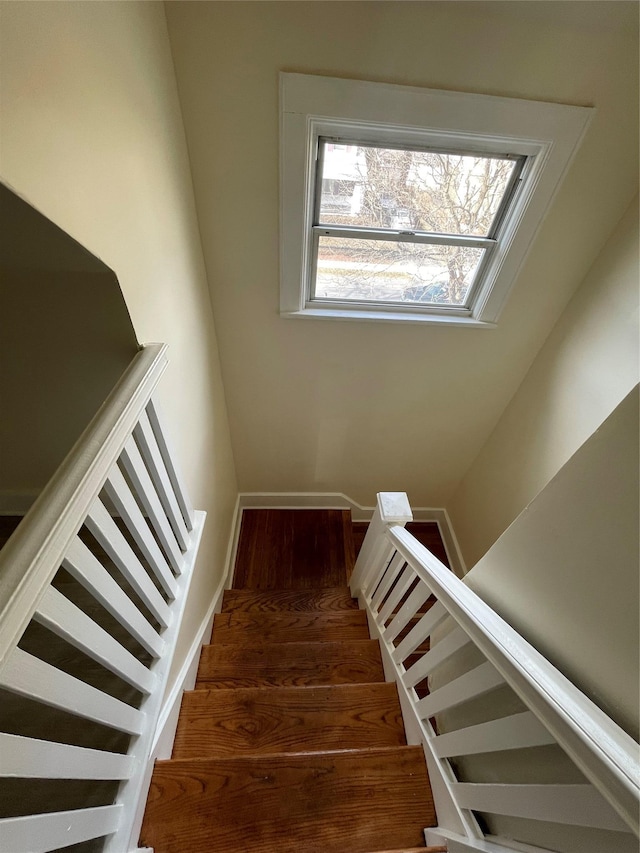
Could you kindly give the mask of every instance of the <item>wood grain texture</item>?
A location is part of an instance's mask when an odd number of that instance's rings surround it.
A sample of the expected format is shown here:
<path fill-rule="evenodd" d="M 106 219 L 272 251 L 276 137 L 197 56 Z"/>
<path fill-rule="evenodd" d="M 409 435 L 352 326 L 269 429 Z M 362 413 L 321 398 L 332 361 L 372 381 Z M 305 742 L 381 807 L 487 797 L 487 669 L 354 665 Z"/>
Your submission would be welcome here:
<path fill-rule="evenodd" d="M 365 611 L 355 610 L 335 613 L 327 612 L 291 612 L 277 613 L 247 612 L 222 613 L 215 616 L 211 643 L 257 643 L 322 642 L 370 639 Z"/>
<path fill-rule="evenodd" d="M 152 846 L 157 853 L 198 853 L 214 849 L 220 853 L 301 853 L 344 853 L 346 840 L 352 853 L 388 848 L 416 847 L 423 841 L 423 828 L 437 823 L 421 747 L 403 746 L 362 752 L 161 761 L 156 764 L 141 836 L 142 846 Z"/>
<path fill-rule="evenodd" d="M 374 640 L 358 640 L 347 642 L 268 644 L 256 646 L 245 646 L 214 644 L 203 647 L 196 687 L 217 687 L 224 688 L 262 686 L 313 686 L 384 681 L 379 645 Z"/>
<path fill-rule="evenodd" d="M 282 590 L 262 591 L 231 589 L 224 592 L 222 607 L 222 613 L 239 611 L 250 612 L 265 612 L 346 611 L 359 609 L 357 599 L 352 598 L 348 586 L 341 587 L 313 590 Z"/>
<path fill-rule="evenodd" d="M 246 853 L 317 853 L 428 852 L 424 845 L 423 828 L 436 825 L 436 818 L 421 747 L 407 747 L 396 685 L 384 681 L 379 644 L 369 639 L 366 614 L 358 609 L 344 582 L 354 563 L 353 529 L 348 511 L 248 510 L 243 515 L 234 587 L 224 595 L 222 612 L 215 616 L 211 643 L 203 648 L 196 687 L 184 696 L 171 760 L 156 763 L 140 843 L 160 853 Z"/>
<path fill-rule="evenodd" d="M 396 686 L 390 683 L 297 688 L 253 688 L 226 690 L 198 690 L 185 693 L 174 745 L 173 758 L 216 757 L 236 755 L 357 749 L 406 744 L 403 724 Z"/>
<path fill-rule="evenodd" d="M 243 513 L 233 587 L 239 589 L 310 589 L 345 585 L 353 562 L 353 554 L 350 542 L 350 512 L 341 510 L 303 510 L 245 509 Z"/>
<path fill-rule="evenodd" d="M 406 524 L 405 529 L 434 554 L 445 565 L 450 568 L 449 562 L 437 522 L 410 522 Z M 355 553 L 357 556 L 364 540 L 368 526 L 368 522 L 353 522 L 352 524 Z"/>

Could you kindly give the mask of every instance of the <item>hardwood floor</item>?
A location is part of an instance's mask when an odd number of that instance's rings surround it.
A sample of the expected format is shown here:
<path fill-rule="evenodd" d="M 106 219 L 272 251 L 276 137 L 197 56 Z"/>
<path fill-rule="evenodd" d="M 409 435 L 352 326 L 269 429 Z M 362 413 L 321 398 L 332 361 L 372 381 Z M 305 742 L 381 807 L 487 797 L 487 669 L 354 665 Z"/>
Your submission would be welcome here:
<path fill-rule="evenodd" d="M 450 568 L 450 565 L 437 522 L 411 522 L 407 524 L 405 529 L 409 532 L 434 554 L 445 565 Z M 356 556 L 358 554 L 368 527 L 368 522 L 353 522 L 353 537 Z"/>
<path fill-rule="evenodd" d="M 340 510 L 291 510 L 247 509 L 243 513 L 233 588 L 263 590 L 316 589 L 345 585 L 353 567 L 354 557 L 350 512 Z"/>
<path fill-rule="evenodd" d="M 407 746 L 396 684 L 385 682 L 379 645 L 369 637 L 366 615 L 352 598 L 345 581 L 354 564 L 353 530 L 348 513 L 337 511 L 248 510 L 244 513 L 233 589 L 225 591 L 221 612 L 215 617 L 211 643 L 203 647 L 195 688 L 184 696 L 171 760 L 156 762 L 139 845 L 153 847 L 156 853 L 349 853 L 437 853 L 445 848 L 424 848 L 423 828 L 437 823 L 422 747 Z"/>

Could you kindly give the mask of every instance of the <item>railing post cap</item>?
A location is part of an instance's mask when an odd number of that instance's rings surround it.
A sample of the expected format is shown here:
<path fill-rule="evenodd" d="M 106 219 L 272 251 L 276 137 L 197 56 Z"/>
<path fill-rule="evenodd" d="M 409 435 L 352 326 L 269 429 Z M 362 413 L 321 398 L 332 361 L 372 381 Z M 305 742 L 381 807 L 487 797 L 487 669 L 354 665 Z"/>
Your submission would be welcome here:
<path fill-rule="evenodd" d="M 377 494 L 377 504 L 381 519 L 386 524 L 403 524 L 412 521 L 413 517 L 412 512 L 406 492 L 381 492 Z"/>

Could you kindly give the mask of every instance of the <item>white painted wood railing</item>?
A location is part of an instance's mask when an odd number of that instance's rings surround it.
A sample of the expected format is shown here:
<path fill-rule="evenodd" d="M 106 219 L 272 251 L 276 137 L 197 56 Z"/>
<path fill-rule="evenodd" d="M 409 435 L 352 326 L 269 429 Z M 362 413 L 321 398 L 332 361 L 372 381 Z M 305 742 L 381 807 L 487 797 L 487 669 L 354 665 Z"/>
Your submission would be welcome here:
<path fill-rule="evenodd" d="M 192 510 L 151 397 L 167 363 L 166 346 L 152 344 L 141 350 L 0 554 L 0 782 L 6 806 L 0 824 L 0 850 L 12 853 L 38 853 L 104 837 L 104 850 L 122 853 L 136 848 L 141 799 L 145 797 L 150 775 L 149 754 L 206 513 Z M 72 797 L 74 807 L 52 810 L 52 805 Z M 29 805 L 19 802 L 29 789 Z M 47 780 L 59 780 L 53 789 Z"/>
<path fill-rule="evenodd" d="M 638 744 L 420 543 L 403 528 L 413 517 L 405 493 L 381 493 L 351 580 L 351 589 L 367 612 L 372 634 L 380 640 L 387 679 L 397 682 L 409 739 L 424 746 L 439 822 L 437 829 L 426 831 L 427 842 L 448 844 L 451 853 L 469 850 L 493 851 L 549 849 L 540 840 L 521 845 L 484 835 L 477 814 L 502 816 L 615 832 L 610 850 L 635 849 L 638 821 L 640 771 Z M 583 774 L 585 784 L 492 784 L 458 779 L 451 762 L 468 756 L 537 747 L 558 744 Z M 507 684 L 515 692 L 528 710 L 438 734 L 438 718 Z M 482 662 L 473 669 L 451 667 L 457 654 L 473 646 L 482 653 Z M 446 683 L 445 665 L 455 676 Z M 440 669 L 440 679 L 431 678 Z"/>

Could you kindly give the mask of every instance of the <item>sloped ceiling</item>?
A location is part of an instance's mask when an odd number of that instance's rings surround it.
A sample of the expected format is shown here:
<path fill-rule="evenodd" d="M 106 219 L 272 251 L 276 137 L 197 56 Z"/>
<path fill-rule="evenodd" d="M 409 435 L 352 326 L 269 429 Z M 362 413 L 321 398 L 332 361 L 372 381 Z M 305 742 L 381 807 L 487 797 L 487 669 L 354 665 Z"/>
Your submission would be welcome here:
<path fill-rule="evenodd" d="M 635 3 L 571 2 L 329 2 L 169 2 L 165 4 L 190 155 L 202 239 L 214 311 L 239 484 L 241 491 L 342 491 L 369 506 L 378 490 L 407 490 L 414 506 L 443 506 L 478 453 L 562 311 L 630 201 L 637 186 L 637 7 Z M 496 330 L 481 330 L 280 318 L 278 314 L 278 72 L 282 70 L 366 79 L 597 107 L 597 113 L 518 278 Z"/>

